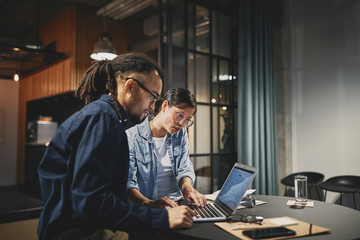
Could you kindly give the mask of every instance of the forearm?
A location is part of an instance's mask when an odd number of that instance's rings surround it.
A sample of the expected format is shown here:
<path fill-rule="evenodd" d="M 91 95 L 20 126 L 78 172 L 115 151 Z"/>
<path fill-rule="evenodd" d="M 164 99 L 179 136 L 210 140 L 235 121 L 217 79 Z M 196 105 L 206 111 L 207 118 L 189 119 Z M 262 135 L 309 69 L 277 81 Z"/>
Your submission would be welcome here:
<path fill-rule="evenodd" d="M 136 189 L 134 188 L 132 188 L 128 190 L 127 195 L 129 200 L 135 203 L 142 205 L 148 206 L 151 201 L 151 200 L 147 198 L 143 195 Z"/>
<path fill-rule="evenodd" d="M 203 208 L 205 206 L 206 200 L 205 196 L 199 193 L 192 185 L 192 179 L 188 177 L 185 177 L 180 180 L 180 184 L 181 190 L 185 199 L 190 202 L 194 203 L 199 206 L 200 204 Z"/>
<path fill-rule="evenodd" d="M 191 178 L 189 177 L 184 177 L 180 180 L 179 185 L 179 187 L 182 189 L 187 186 L 191 186 L 192 187 L 193 182 Z"/>

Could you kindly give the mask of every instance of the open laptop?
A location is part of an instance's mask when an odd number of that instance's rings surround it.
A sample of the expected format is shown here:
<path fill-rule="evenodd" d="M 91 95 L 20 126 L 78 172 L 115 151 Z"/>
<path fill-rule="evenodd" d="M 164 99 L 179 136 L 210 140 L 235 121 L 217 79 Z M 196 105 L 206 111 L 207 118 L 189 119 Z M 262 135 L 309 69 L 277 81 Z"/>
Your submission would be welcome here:
<path fill-rule="evenodd" d="M 204 208 L 191 205 L 191 208 L 197 212 L 197 216 L 192 217 L 194 222 L 219 221 L 224 221 L 231 215 L 235 213 L 238 205 L 243 198 L 246 191 L 249 186 L 253 180 L 257 172 L 257 168 L 237 163 L 235 163 L 223 185 L 217 197 L 214 202 L 208 202 Z"/>

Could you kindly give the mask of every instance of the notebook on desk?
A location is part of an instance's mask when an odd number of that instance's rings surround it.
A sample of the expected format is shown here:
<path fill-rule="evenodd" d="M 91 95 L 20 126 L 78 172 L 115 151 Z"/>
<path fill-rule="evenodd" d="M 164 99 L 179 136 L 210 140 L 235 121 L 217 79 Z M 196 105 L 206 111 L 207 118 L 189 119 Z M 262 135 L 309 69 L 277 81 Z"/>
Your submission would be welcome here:
<path fill-rule="evenodd" d="M 193 217 L 193 222 L 221 221 L 224 221 L 231 215 L 235 213 L 238 205 L 243 198 L 246 191 L 249 186 L 253 180 L 257 172 L 257 168 L 237 163 L 235 163 L 223 185 L 217 197 L 214 202 L 208 202 L 204 208 L 191 205 L 191 208 L 196 211 L 197 215 Z"/>

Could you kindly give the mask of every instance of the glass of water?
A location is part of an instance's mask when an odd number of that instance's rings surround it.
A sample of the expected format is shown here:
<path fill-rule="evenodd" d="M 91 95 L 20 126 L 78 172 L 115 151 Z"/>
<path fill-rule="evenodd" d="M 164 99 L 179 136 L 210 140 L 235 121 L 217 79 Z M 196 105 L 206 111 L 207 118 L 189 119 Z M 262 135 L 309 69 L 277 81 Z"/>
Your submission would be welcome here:
<path fill-rule="evenodd" d="M 307 176 L 301 175 L 297 175 L 294 177 L 295 195 L 295 199 L 296 203 L 301 204 L 306 204 L 307 198 Z"/>

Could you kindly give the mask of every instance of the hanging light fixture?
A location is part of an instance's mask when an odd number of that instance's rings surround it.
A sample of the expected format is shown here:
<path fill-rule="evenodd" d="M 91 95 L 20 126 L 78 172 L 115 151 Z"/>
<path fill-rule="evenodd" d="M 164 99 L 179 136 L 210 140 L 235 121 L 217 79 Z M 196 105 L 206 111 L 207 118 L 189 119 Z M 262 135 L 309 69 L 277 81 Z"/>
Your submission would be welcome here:
<path fill-rule="evenodd" d="M 14 81 L 19 81 L 19 75 L 16 70 L 16 73 L 14 75 Z"/>
<path fill-rule="evenodd" d="M 18 57 L 17 55 L 16 62 L 15 71 L 14 78 L 13 76 L 14 81 L 17 81 L 15 82 L 19 81 L 18 66 Z"/>
<path fill-rule="evenodd" d="M 94 49 L 90 57 L 95 60 L 111 60 L 115 58 L 117 56 L 115 47 L 114 46 L 110 35 L 106 30 L 106 17 L 105 19 L 106 11 L 104 7 L 104 31 L 100 36 L 94 47 Z"/>

